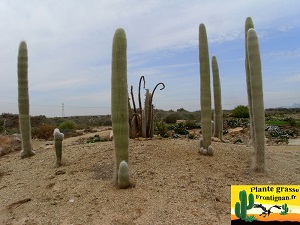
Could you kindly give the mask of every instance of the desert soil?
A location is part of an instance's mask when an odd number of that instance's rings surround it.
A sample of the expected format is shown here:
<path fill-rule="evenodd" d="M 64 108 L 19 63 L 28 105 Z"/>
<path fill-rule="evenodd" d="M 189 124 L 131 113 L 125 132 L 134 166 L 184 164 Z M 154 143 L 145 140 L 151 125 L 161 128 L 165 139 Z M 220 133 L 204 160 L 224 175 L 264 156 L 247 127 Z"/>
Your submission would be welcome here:
<path fill-rule="evenodd" d="M 300 184 L 300 146 L 268 146 L 268 174 L 263 174 L 252 172 L 251 168 L 251 147 L 226 143 L 212 142 L 216 154 L 212 157 L 199 155 L 199 140 L 178 139 L 150 140 L 146 141 L 130 140 L 130 161 L 131 179 L 135 183 L 135 187 L 123 190 L 117 188 L 112 185 L 114 155 L 113 150 L 113 142 L 104 142 L 88 144 L 77 144 L 78 137 L 64 140 L 63 147 L 63 167 L 55 168 L 55 154 L 53 148 L 45 148 L 45 142 L 35 141 L 36 156 L 21 160 L 19 153 L 14 153 L 0 157 L 0 224 L 7 225 L 60 224 L 64 225 L 109 224 L 115 225 L 132 224 L 140 225 L 155 224 L 177 224 L 222 225 L 230 224 L 230 185 L 235 184 Z"/>

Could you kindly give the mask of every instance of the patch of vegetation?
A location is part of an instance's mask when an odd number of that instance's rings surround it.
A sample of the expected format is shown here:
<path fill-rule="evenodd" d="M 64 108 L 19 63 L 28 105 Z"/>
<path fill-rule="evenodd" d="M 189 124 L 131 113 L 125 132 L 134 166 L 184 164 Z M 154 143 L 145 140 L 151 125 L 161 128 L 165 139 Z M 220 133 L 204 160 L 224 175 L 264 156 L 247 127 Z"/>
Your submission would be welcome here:
<path fill-rule="evenodd" d="M 232 116 L 238 118 L 249 118 L 249 111 L 248 106 L 240 105 L 236 107 L 232 110 Z"/>
<path fill-rule="evenodd" d="M 266 124 L 268 125 L 279 126 L 285 126 L 290 124 L 286 121 L 278 120 L 266 120 Z"/>
<path fill-rule="evenodd" d="M 55 128 L 57 128 L 53 125 L 49 124 L 44 124 L 37 128 L 32 128 L 32 137 L 34 138 L 48 140 L 53 140 L 53 134 Z"/>
<path fill-rule="evenodd" d="M 59 125 L 59 129 L 63 131 L 67 131 L 74 130 L 76 127 L 75 121 L 74 123 L 72 120 L 67 120 L 65 121 Z"/>
<path fill-rule="evenodd" d="M 102 138 L 98 135 L 94 135 L 94 136 L 88 138 L 84 143 L 89 143 L 104 142 L 109 141 L 109 139 L 107 138 Z"/>
<path fill-rule="evenodd" d="M 184 125 L 184 123 L 178 123 L 180 124 L 173 125 L 172 128 L 174 130 L 175 134 L 182 135 L 188 135 L 189 133 L 189 132 Z"/>

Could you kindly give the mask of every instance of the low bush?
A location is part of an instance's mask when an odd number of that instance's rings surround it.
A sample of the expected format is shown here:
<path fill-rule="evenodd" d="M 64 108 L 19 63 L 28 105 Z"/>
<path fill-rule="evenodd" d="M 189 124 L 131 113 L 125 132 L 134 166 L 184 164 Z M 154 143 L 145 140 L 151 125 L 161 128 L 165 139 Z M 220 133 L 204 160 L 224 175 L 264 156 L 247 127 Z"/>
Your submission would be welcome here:
<path fill-rule="evenodd" d="M 76 127 L 76 123 L 71 120 L 67 120 L 63 122 L 59 125 L 59 129 L 63 131 L 71 131 L 75 129 Z"/>
<path fill-rule="evenodd" d="M 243 105 L 240 105 L 236 107 L 232 110 L 232 116 L 238 118 L 249 118 L 249 111 L 248 107 Z"/>
<path fill-rule="evenodd" d="M 49 124 L 45 124 L 41 125 L 41 126 L 37 128 L 33 128 L 32 131 L 32 135 L 34 138 L 48 140 L 53 140 L 53 134 L 55 128 L 57 128 L 53 125 Z"/>

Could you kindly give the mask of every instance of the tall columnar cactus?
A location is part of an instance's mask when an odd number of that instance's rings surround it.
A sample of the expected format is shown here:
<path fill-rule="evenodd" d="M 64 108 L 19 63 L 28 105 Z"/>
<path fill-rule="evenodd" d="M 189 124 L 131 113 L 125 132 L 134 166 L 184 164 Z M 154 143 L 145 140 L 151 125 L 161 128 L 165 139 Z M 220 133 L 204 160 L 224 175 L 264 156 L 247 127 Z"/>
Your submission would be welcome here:
<path fill-rule="evenodd" d="M 127 43 L 125 31 L 121 27 L 115 31 L 113 40 L 112 51 L 112 59 L 111 96 L 111 104 L 112 110 L 111 114 L 112 118 L 112 124 L 114 136 L 115 156 L 115 167 L 114 178 L 115 184 L 122 188 L 127 188 L 129 185 L 129 176 L 126 177 L 128 186 L 126 187 L 123 185 L 124 181 L 122 177 L 122 184 L 118 183 L 119 179 L 118 175 L 119 173 L 119 168 L 122 161 L 125 161 L 128 167 L 128 147 L 129 137 L 128 114 L 128 97 L 127 74 Z"/>
<path fill-rule="evenodd" d="M 22 145 L 21 158 L 26 158 L 35 155 L 35 153 L 32 149 L 31 140 L 31 128 L 29 110 L 29 105 L 28 82 L 28 56 L 27 45 L 25 41 L 22 41 L 19 46 L 18 57 L 18 99 L 19 115 L 20 133 L 21 131 Z"/>
<path fill-rule="evenodd" d="M 263 89 L 262 79 L 261 62 L 259 44 L 257 35 L 254 29 L 252 28 L 248 30 L 247 39 L 248 62 L 249 66 L 250 75 L 250 79 L 252 98 L 253 123 L 254 145 L 253 143 L 255 156 L 254 159 L 254 170 L 258 172 L 265 172 L 266 168 L 265 151 L 265 114 L 264 110 Z"/>
<path fill-rule="evenodd" d="M 64 134 L 60 132 L 58 128 L 57 127 L 54 131 L 53 136 L 54 134 L 54 144 L 57 161 L 56 159 L 56 166 L 59 167 L 63 164 L 61 163 L 62 155 L 62 142 L 64 138 Z"/>
<path fill-rule="evenodd" d="M 246 80 L 247 86 L 248 100 L 248 104 L 250 120 L 250 137 L 249 144 L 251 144 L 252 145 L 254 141 L 253 126 L 253 115 L 252 98 L 252 94 L 250 80 L 250 73 L 248 59 L 247 39 L 248 31 L 249 29 L 254 28 L 254 25 L 252 20 L 251 17 L 247 17 L 245 23 L 245 62 Z"/>
<path fill-rule="evenodd" d="M 239 192 L 239 195 L 240 203 L 238 202 L 236 202 L 235 207 L 235 213 L 237 217 L 243 220 L 246 220 L 247 214 L 247 210 L 251 209 L 253 207 L 254 203 L 254 197 L 252 193 L 250 193 L 248 197 L 249 199 L 249 204 L 247 204 L 247 195 L 245 190 L 243 190 Z"/>
<path fill-rule="evenodd" d="M 200 73 L 200 94 L 201 102 L 200 100 L 201 108 L 201 121 L 203 140 L 200 140 L 200 153 L 204 154 L 213 155 L 213 149 L 211 145 L 212 128 L 211 127 L 211 100 L 210 77 L 210 69 L 209 60 L 208 43 L 207 38 L 206 29 L 204 24 L 200 24 L 199 29 L 199 51 Z"/>
<path fill-rule="evenodd" d="M 214 98 L 214 137 L 216 137 L 220 139 L 221 141 L 223 138 L 223 113 L 222 109 L 221 92 L 221 86 L 220 81 L 218 64 L 217 59 L 215 55 L 213 55 L 212 58 L 212 66 L 213 78 Z"/>

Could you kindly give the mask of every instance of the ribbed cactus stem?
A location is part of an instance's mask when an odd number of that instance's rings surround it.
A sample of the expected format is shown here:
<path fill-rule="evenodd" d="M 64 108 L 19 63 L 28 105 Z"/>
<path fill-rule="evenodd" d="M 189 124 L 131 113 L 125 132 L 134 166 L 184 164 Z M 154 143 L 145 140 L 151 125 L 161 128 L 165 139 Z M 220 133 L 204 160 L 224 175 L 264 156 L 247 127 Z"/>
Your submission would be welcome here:
<path fill-rule="evenodd" d="M 54 131 L 53 136 L 54 134 L 54 144 L 56 155 L 57 160 L 56 161 L 56 166 L 59 167 L 63 164 L 61 163 L 62 157 L 62 142 L 64 138 L 64 134 L 60 132 L 58 128 L 57 127 Z"/>
<path fill-rule="evenodd" d="M 125 31 L 120 28 L 116 30 L 114 35 L 112 49 L 112 59 L 111 96 L 111 104 L 112 110 L 111 114 L 112 120 L 112 124 L 114 136 L 115 156 L 116 160 L 115 165 L 115 184 L 118 184 L 118 175 L 119 167 L 122 161 L 128 162 L 128 147 L 129 137 L 128 114 L 128 96 L 127 73 L 127 43 Z"/>
<path fill-rule="evenodd" d="M 254 141 L 253 126 L 253 114 L 252 99 L 252 95 L 250 79 L 250 73 L 248 59 L 247 39 L 248 31 L 249 29 L 254 28 L 254 25 L 252 20 L 251 17 L 247 17 L 245 23 L 245 63 L 246 79 L 248 98 L 248 103 L 250 122 L 250 135 L 249 144 L 252 145 Z"/>
<path fill-rule="evenodd" d="M 263 90 L 260 52 L 258 38 L 255 30 L 251 28 L 248 31 L 247 39 L 248 59 L 250 75 L 251 90 L 252 96 L 252 105 L 254 128 L 253 126 L 254 136 L 254 151 L 255 155 L 254 164 L 254 170 L 258 172 L 265 172 L 266 168 L 265 151 L 265 114 L 264 109 Z"/>
<path fill-rule="evenodd" d="M 35 153 L 32 149 L 31 140 L 31 128 L 29 110 L 29 105 L 28 82 L 28 56 L 27 45 L 25 41 L 22 41 L 19 46 L 18 57 L 18 96 L 19 118 L 20 130 L 22 141 L 22 145 L 21 158 L 26 158 L 35 155 Z"/>
<path fill-rule="evenodd" d="M 218 64 L 217 59 L 215 55 L 213 55 L 212 58 L 212 66 L 213 78 L 214 98 L 214 137 L 216 137 L 220 139 L 221 141 L 223 138 L 223 115 L 221 97 L 221 86 L 220 81 Z"/>
<path fill-rule="evenodd" d="M 201 126 L 203 138 L 203 146 L 200 146 L 200 152 L 204 154 L 207 152 L 209 155 L 213 155 L 213 151 L 207 151 L 211 143 L 212 130 L 211 127 L 211 100 L 210 77 L 210 69 L 209 60 L 208 43 L 207 38 L 206 29 L 204 24 L 200 24 L 199 29 L 199 51 L 200 73 L 200 94 L 201 102 L 200 100 L 201 110 Z M 201 148 L 206 149 L 203 151 L 201 151 Z M 212 150 L 212 148 L 209 149 Z"/>

